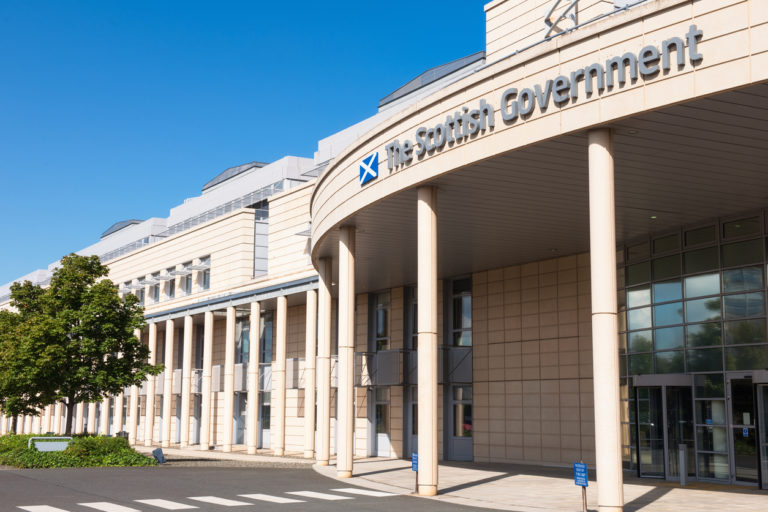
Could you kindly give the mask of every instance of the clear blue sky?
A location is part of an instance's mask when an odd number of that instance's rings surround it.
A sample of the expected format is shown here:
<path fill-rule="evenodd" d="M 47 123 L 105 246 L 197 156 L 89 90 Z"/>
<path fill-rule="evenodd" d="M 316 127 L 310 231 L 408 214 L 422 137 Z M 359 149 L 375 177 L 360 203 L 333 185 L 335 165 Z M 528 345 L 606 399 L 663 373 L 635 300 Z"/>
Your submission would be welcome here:
<path fill-rule="evenodd" d="M 203 184 L 225 168 L 252 160 L 273 161 L 287 154 L 311 157 L 318 140 L 373 114 L 379 99 L 426 69 L 484 49 L 484 0 L 461 0 L 430 3 L 392 0 L 385 2 L 138 1 L 63 1 L 3 0 L 0 4 L 0 227 L 0 285 L 96 242 L 100 233 L 117 220 L 167 216 L 169 208 L 199 193 Z"/>

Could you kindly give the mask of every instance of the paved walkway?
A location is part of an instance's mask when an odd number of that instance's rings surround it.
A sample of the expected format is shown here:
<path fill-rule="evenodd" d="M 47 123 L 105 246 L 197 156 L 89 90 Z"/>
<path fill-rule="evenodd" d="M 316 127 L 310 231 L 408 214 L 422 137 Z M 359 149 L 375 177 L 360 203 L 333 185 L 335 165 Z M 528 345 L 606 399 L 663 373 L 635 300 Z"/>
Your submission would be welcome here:
<path fill-rule="evenodd" d="M 439 494 L 429 499 L 484 508 L 523 512 L 578 512 L 582 510 L 580 489 L 574 485 L 572 471 L 568 468 L 555 468 L 525 465 L 458 463 L 444 463 L 439 466 Z M 768 510 L 768 492 L 751 488 L 694 482 L 683 488 L 674 483 L 631 477 L 624 474 L 625 511 L 662 512 L 760 512 Z M 368 458 L 355 460 L 353 478 L 339 480 L 348 484 L 405 495 L 414 493 L 415 478 L 408 460 Z M 247 455 L 244 450 L 236 448 L 230 453 L 189 449 L 164 448 L 163 453 L 173 461 L 228 461 L 239 465 L 310 466 L 314 461 L 302 458 L 300 453 L 290 454 L 286 457 L 275 457 L 270 451 L 262 450 L 256 455 Z M 592 471 L 587 492 L 589 510 L 597 510 L 597 486 Z M 316 471 L 327 477 L 337 478 L 333 459 L 328 467 L 313 466 Z M 137 447 L 147 454 L 152 448 Z"/>

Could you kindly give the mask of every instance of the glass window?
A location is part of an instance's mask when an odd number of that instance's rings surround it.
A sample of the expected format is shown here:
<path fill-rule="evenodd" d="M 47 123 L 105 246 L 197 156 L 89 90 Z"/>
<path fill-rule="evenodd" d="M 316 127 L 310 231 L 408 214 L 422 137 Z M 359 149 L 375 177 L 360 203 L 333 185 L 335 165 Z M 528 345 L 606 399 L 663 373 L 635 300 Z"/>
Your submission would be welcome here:
<path fill-rule="evenodd" d="M 726 362 L 727 370 L 747 370 L 764 369 L 768 367 L 768 345 L 756 345 L 754 346 L 735 346 L 726 348 Z"/>
<path fill-rule="evenodd" d="M 390 308 L 390 292 L 386 292 L 373 295 L 374 305 L 374 338 L 376 350 L 388 350 L 390 347 L 390 322 L 389 318 Z"/>
<path fill-rule="evenodd" d="M 682 288 L 680 280 L 676 280 L 663 282 L 653 284 L 653 299 L 655 303 L 679 300 L 682 298 Z"/>
<path fill-rule="evenodd" d="M 629 371 L 631 375 L 648 374 L 653 373 L 652 364 L 652 354 L 641 354 L 629 356 Z"/>
<path fill-rule="evenodd" d="M 683 326 L 675 327 L 661 329 L 657 329 L 654 334 L 654 344 L 655 350 L 669 350 L 683 347 Z"/>
<path fill-rule="evenodd" d="M 627 290 L 627 301 L 628 307 L 632 308 L 640 306 L 648 305 L 651 303 L 650 290 L 650 286 L 644 286 L 633 288 Z"/>
<path fill-rule="evenodd" d="M 260 344 L 261 352 L 260 363 L 271 363 L 273 360 L 273 313 L 271 312 L 266 312 L 261 315 L 261 323 Z"/>
<path fill-rule="evenodd" d="M 721 333 L 721 325 L 718 321 L 717 323 L 708 323 L 692 325 L 688 325 L 686 328 L 686 344 L 690 347 L 696 347 L 720 345 L 722 340 Z"/>
<path fill-rule="evenodd" d="M 210 269 L 209 269 L 202 271 L 199 280 L 200 286 L 202 290 L 206 290 L 210 289 Z"/>
<path fill-rule="evenodd" d="M 704 299 L 692 300 L 686 302 L 686 318 L 687 322 L 701 322 L 705 321 L 718 320 L 721 318 L 720 305 L 720 297 L 713 297 Z"/>
<path fill-rule="evenodd" d="M 661 326 L 679 324 L 683 323 L 683 309 L 681 301 L 673 303 L 656 306 L 654 306 L 654 325 Z"/>
<path fill-rule="evenodd" d="M 472 310 L 471 279 L 461 279 L 453 281 L 453 346 L 472 346 Z"/>
<path fill-rule="evenodd" d="M 654 255 L 676 250 L 680 249 L 680 237 L 678 233 L 659 238 L 653 241 L 653 251 Z"/>
<path fill-rule="evenodd" d="M 665 352 L 658 352 L 654 354 L 655 358 L 655 365 L 656 373 L 684 373 L 684 362 L 683 351 L 667 351 Z"/>
<path fill-rule="evenodd" d="M 630 286 L 650 281 L 651 280 L 650 275 L 651 275 L 650 268 L 650 262 L 644 262 L 633 265 L 626 266 L 626 285 Z"/>
<path fill-rule="evenodd" d="M 472 386 L 455 386 L 453 392 L 454 390 L 454 400 L 467 401 L 472 401 Z"/>
<path fill-rule="evenodd" d="M 629 352 L 650 352 L 653 346 L 652 339 L 652 331 L 648 330 L 643 331 L 638 331 L 629 333 Z"/>
<path fill-rule="evenodd" d="M 708 348 L 706 349 L 688 349 L 686 352 L 688 371 L 692 372 L 709 371 L 722 371 L 723 367 L 722 360 L 722 348 Z"/>
<path fill-rule="evenodd" d="M 630 330 L 650 328 L 652 326 L 651 315 L 651 307 L 646 307 L 628 311 L 628 326 Z"/>
<path fill-rule="evenodd" d="M 628 261 L 635 261 L 644 259 L 648 258 L 650 246 L 648 242 L 643 243 L 632 246 L 627 248 L 627 257 Z"/>
<path fill-rule="evenodd" d="M 702 296 L 720 294 L 719 273 L 713 273 L 711 274 L 707 274 L 692 276 L 685 278 L 685 294 L 687 298 L 698 297 Z"/>
<path fill-rule="evenodd" d="M 701 245 L 714 242 L 716 238 L 716 233 L 715 226 L 713 225 L 687 231 L 684 236 L 685 238 L 685 243 L 686 247 Z"/>
<path fill-rule="evenodd" d="M 724 307 L 725 319 L 737 319 L 762 315 L 764 314 L 764 299 L 762 291 L 748 294 L 729 295 L 724 297 Z"/>
<path fill-rule="evenodd" d="M 763 286 L 763 273 L 761 267 L 749 267 L 726 270 L 722 272 L 723 292 L 734 292 L 761 289 Z"/>
<path fill-rule="evenodd" d="M 701 453 L 697 454 L 698 466 L 698 472 L 699 478 L 720 479 L 729 479 L 729 468 L 728 455 Z M 722 435 L 718 435 L 718 439 L 727 439 L 724 433 Z"/>
<path fill-rule="evenodd" d="M 704 375 L 698 375 L 694 376 L 695 394 L 697 398 L 724 398 L 724 391 L 725 387 L 724 382 L 724 378 L 722 374 L 706 374 Z"/>
<path fill-rule="evenodd" d="M 729 345 L 745 344 L 766 343 L 766 327 L 764 318 L 756 319 L 724 322 L 725 339 L 725 343 Z"/>
<path fill-rule="evenodd" d="M 456 437 L 472 437 L 472 404 L 458 403 L 453 405 L 454 411 L 454 431 L 453 435 Z"/>
<path fill-rule="evenodd" d="M 653 278 L 656 280 L 665 279 L 680 276 L 681 272 L 680 259 L 679 255 L 675 254 L 675 255 L 660 258 L 653 260 Z"/>
<path fill-rule="evenodd" d="M 389 404 L 378 403 L 380 404 L 376 404 L 376 434 L 389 434 Z"/>
<path fill-rule="evenodd" d="M 762 239 L 755 239 L 742 242 L 734 243 L 722 246 L 722 265 L 725 267 L 737 266 L 761 263 L 763 260 Z"/>
<path fill-rule="evenodd" d="M 696 422 L 700 424 L 715 425 L 724 425 L 726 418 L 725 400 L 696 400 Z"/>
<path fill-rule="evenodd" d="M 727 444 L 726 429 L 723 427 L 699 426 L 701 427 L 697 427 L 697 433 L 698 449 L 701 451 L 728 452 Z"/>
<path fill-rule="evenodd" d="M 752 217 L 723 223 L 723 239 L 729 239 L 746 236 L 753 234 L 760 234 L 760 222 L 759 217 Z"/>
<path fill-rule="evenodd" d="M 714 270 L 718 268 L 718 253 L 716 247 L 711 247 L 709 248 L 686 252 L 684 255 L 684 263 L 685 273 L 693 273 L 702 272 L 710 270 Z"/>
<path fill-rule="evenodd" d="M 175 278 L 174 278 L 167 281 L 167 295 L 169 299 L 173 299 L 175 296 Z"/>

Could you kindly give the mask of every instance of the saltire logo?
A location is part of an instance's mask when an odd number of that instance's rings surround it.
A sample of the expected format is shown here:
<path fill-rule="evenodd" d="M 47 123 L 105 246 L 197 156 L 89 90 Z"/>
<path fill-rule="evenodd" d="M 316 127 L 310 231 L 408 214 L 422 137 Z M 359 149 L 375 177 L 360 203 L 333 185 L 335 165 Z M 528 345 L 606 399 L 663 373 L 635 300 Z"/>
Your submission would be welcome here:
<path fill-rule="evenodd" d="M 378 152 L 376 152 L 362 160 L 359 169 L 359 177 L 361 186 L 369 182 L 378 177 Z"/>

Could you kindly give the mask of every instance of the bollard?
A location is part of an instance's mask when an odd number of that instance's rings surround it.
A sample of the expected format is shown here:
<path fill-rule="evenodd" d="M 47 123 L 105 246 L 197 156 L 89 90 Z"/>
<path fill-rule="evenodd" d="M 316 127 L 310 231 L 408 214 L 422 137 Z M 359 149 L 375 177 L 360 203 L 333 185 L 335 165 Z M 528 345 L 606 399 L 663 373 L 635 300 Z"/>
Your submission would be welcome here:
<path fill-rule="evenodd" d="M 679 460 L 679 467 L 680 481 L 681 487 L 685 487 L 687 480 L 687 444 L 679 444 L 678 448 L 679 448 L 678 456 Z"/>

